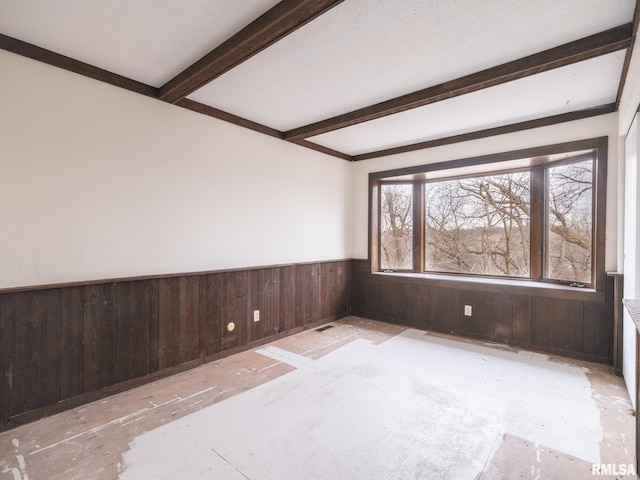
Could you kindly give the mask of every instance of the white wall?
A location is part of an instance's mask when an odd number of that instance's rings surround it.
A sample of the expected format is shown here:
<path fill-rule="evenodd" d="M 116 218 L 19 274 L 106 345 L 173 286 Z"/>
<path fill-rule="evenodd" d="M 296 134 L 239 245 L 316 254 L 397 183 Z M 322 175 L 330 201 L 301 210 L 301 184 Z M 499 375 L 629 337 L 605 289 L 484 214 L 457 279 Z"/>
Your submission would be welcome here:
<path fill-rule="evenodd" d="M 350 163 L 12 54 L 0 50 L 0 288 L 165 273 L 178 273 L 263 265 L 348 258 L 350 254 Z"/>
<path fill-rule="evenodd" d="M 606 233 L 607 241 L 605 261 L 607 271 L 617 269 L 617 263 L 618 163 L 618 119 L 615 113 L 562 124 L 477 140 L 354 163 L 352 200 L 353 212 L 352 254 L 354 258 L 366 259 L 368 254 L 368 173 L 374 172 L 478 156 L 483 155 L 603 136 L 609 136 L 607 215 L 607 226 Z"/>
<path fill-rule="evenodd" d="M 639 236 L 638 229 L 640 221 L 640 209 L 638 205 L 640 198 L 638 191 L 638 153 L 640 137 L 638 130 L 638 122 L 634 121 L 640 102 L 640 40 L 636 37 L 634 48 L 619 108 L 619 125 L 620 143 L 625 146 L 625 151 L 620 152 L 620 160 L 626 164 L 619 181 L 621 201 L 622 219 L 620 223 L 620 232 L 621 269 L 624 274 L 624 298 L 640 299 L 640 255 L 637 251 Z M 634 406 L 637 408 L 636 401 L 636 328 L 625 308 L 624 314 L 623 333 L 623 375 Z"/>
<path fill-rule="evenodd" d="M 640 266 L 638 261 L 637 242 L 640 237 L 638 230 L 639 224 L 636 220 L 640 211 L 637 207 L 640 197 L 638 193 L 638 136 L 637 131 L 638 125 L 637 118 L 633 123 L 625 140 L 624 155 L 625 168 L 621 190 L 624 192 L 623 233 L 623 252 L 624 290 L 623 297 L 628 298 L 640 298 L 640 288 L 638 270 Z M 635 393 L 637 387 L 635 371 L 636 367 L 636 344 L 635 325 L 626 308 L 623 313 L 623 375 L 634 406 L 636 407 L 636 397 Z"/>

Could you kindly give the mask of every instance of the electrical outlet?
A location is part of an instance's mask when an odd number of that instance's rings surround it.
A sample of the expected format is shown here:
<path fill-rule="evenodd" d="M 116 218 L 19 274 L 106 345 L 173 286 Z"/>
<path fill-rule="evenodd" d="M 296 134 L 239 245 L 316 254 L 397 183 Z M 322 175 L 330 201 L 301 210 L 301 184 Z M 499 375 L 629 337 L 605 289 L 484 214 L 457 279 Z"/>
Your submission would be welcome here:
<path fill-rule="evenodd" d="M 464 315 L 467 316 L 472 316 L 472 306 L 470 305 L 465 305 L 464 308 Z"/>
<path fill-rule="evenodd" d="M 260 320 L 260 311 L 258 310 L 254 310 L 253 313 L 254 322 L 259 322 Z"/>

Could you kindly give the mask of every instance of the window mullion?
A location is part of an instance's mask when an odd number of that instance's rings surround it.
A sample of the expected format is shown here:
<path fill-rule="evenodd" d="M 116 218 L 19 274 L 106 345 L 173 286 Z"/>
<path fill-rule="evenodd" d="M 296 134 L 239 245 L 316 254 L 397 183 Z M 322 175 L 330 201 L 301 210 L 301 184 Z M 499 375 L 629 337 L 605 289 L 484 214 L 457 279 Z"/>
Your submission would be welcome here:
<path fill-rule="evenodd" d="M 424 234 L 425 230 L 424 221 L 424 206 L 423 185 L 421 181 L 414 181 L 413 184 L 413 272 L 422 272 L 424 268 Z"/>
<path fill-rule="evenodd" d="M 370 254 L 372 262 L 372 270 L 377 272 L 380 268 L 381 260 L 382 256 L 380 251 L 381 247 L 381 227 L 380 215 L 381 209 L 381 189 L 379 181 L 370 180 L 370 200 L 369 198 L 371 212 L 370 219 L 371 225 L 369 230 L 370 240 Z"/>
<path fill-rule="evenodd" d="M 541 166 L 531 169 L 531 210 L 530 219 L 531 223 L 530 254 L 530 270 L 531 280 L 536 281 L 540 281 L 543 275 L 544 247 L 544 224 L 545 212 L 544 193 L 546 188 L 544 170 Z"/>

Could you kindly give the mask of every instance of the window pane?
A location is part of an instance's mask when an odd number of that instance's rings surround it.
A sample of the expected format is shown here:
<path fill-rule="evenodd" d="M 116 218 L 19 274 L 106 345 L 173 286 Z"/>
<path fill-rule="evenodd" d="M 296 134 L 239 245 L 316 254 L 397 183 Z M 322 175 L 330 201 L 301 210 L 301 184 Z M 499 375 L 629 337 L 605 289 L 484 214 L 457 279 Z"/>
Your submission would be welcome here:
<path fill-rule="evenodd" d="M 413 243 L 413 189 L 411 184 L 381 185 L 381 208 L 380 225 L 381 269 L 413 269 L 412 247 Z"/>
<path fill-rule="evenodd" d="M 593 159 L 570 164 L 551 167 L 547 169 L 547 182 L 548 188 L 546 238 L 545 277 L 550 279 L 590 284 L 592 283 L 593 191 Z"/>
<path fill-rule="evenodd" d="M 425 270 L 430 271 L 522 277 L 530 277 L 530 201 L 531 177 L 528 171 L 498 175 L 425 183 Z"/>

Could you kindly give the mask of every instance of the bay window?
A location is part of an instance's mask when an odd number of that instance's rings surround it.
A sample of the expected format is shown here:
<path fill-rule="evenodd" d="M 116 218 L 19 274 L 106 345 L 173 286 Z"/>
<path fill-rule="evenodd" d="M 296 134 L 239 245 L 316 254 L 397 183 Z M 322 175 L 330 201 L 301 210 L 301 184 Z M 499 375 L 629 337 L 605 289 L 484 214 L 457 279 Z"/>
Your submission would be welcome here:
<path fill-rule="evenodd" d="M 597 277 L 603 274 L 607 138 L 601 138 L 371 174 L 371 256 L 373 271 L 500 278 L 562 284 L 580 288 L 596 288 Z"/>

